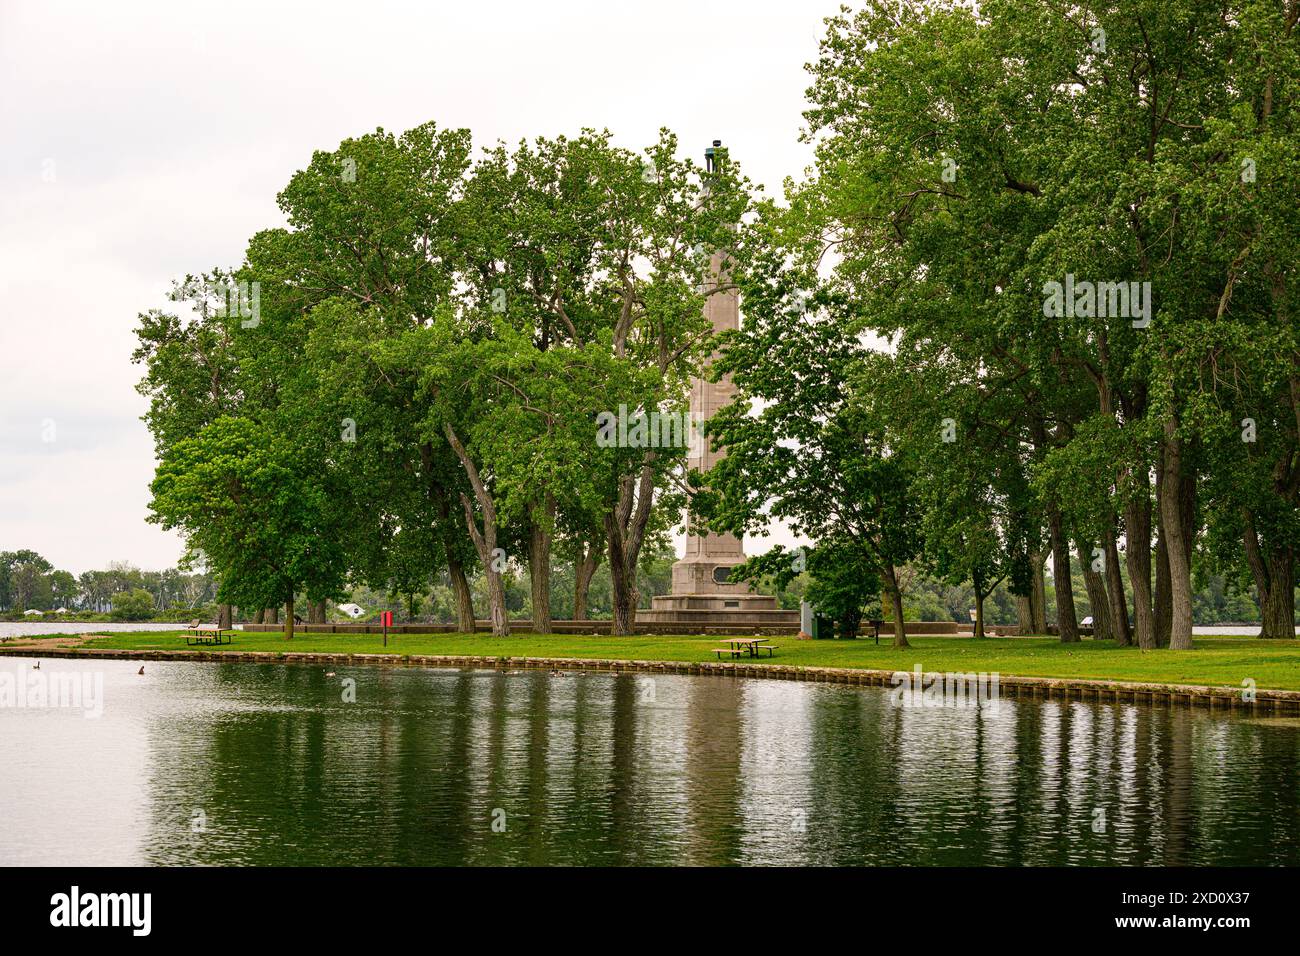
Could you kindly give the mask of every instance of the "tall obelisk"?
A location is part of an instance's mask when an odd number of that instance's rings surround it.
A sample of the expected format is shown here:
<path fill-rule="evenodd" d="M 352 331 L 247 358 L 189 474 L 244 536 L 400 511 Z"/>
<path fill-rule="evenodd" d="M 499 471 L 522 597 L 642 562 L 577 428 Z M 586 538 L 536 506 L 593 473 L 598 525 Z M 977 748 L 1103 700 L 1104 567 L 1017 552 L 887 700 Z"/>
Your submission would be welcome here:
<path fill-rule="evenodd" d="M 742 542 L 735 534 L 714 532 L 698 533 L 688 516 L 685 555 L 672 566 L 672 594 L 653 597 L 652 606 L 655 610 L 688 609 L 745 611 L 776 609 L 775 598 L 752 593 L 748 584 L 727 582 L 729 570 L 745 560 Z M 711 323 L 715 333 L 739 329 L 739 297 L 736 289 L 726 287 L 725 251 L 715 251 L 710 258 L 709 272 L 701 291 L 705 294 L 704 315 Z M 700 424 L 734 399 L 736 390 L 728 374 L 715 383 L 701 376 L 693 379 L 690 400 L 691 421 Z M 725 454 L 724 450 L 715 451 L 709 439 L 700 435 L 688 454 L 688 467 L 706 474 Z M 714 172 L 722 141 L 714 140 L 712 148 L 706 150 L 706 171 Z"/>

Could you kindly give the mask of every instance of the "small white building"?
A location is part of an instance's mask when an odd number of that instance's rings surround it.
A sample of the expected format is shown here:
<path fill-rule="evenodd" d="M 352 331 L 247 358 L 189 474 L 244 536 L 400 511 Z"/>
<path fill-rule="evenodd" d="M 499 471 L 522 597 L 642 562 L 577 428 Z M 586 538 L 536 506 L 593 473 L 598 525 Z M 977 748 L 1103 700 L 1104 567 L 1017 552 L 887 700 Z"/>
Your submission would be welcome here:
<path fill-rule="evenodd" d="M 352 618 L 355 619 L 365 614 L 365 610 L 354 602 L 345 604 L 337 605 L 338 609 Z"/>
<path fill-rule="evenodd" d="M 24 616 L 31 617 L 39 616 L 43 616 L 43 612 L 39 610 L 35 609 L 29 609 L 24 612 Z"/>

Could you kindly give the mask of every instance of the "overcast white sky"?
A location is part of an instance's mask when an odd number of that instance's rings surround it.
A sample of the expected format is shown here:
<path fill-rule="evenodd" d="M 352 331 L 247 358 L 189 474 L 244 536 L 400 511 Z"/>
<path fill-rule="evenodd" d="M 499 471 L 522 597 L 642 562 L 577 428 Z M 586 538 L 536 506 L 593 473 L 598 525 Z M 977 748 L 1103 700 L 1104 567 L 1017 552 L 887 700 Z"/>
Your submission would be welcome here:
<path fill-rule="evenodd" d="M 256 230 L 281 223 L 274 196 L 316 151 L 377 127 L 399 132 L 425 121 L 472 130 L 476 144 L 607 127 L 628 147 L 648 146 L 662 125 L 677 131 L 684 149 L 699 153 L 717 137 L 771 195 L 811 160 L 797 140 L 808 79 L 802 65 L 815 58 L 824 17 L 836 12 L 840 0 L 592 2 L 362 3 L 61 3 L 0 0 L 0 491 L 0 551 L 29 547 L 74 573 L 123 559 L 149 569 L 172 566 L 182 550 L 178 539 L 145 522 L 154 458 L 130 357 L 136 313 L 162 304 L 172 278 L 241 261 L 246 241 Z"/>

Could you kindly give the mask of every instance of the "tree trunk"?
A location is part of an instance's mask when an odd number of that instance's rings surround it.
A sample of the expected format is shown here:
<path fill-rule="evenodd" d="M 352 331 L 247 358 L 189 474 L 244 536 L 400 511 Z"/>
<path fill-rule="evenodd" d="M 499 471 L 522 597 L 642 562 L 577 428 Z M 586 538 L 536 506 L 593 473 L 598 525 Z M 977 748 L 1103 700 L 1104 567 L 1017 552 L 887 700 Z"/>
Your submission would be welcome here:
<path fill-rule="evenodd" d="M 1169 568 L 1171 615 L 1171 624 L 1169 648 L 1174 649 L 1190 649 L 1192 645 L 1192 613 L 1190 567 L 1190 543 L 1186 538 L 1182 502 L 1182 441 L 1177 435 L 1177 422 L 1170 418 L 1164 424 L 1164 458 L 1160 475 L 1161 492 L 1162 539 L 1167 541 L 1166 552 Z"/>
<path fill-rule="evenodd" d="M 608 554 L 611 565 L 611 583 L 613 614 L 612 635 L 631 634 L 634 627 L 639 594 L 636 581 L 636 570 L 654 498 L 654 464 L 658 453 L 649 450 L 643 457 L 639 475 L 626 475 L 620 479 L 618 501 L 603 519 L 608 545 Z"/>
<path fill-rule="evenodd" d="M 628 574 L 627 563 L 623 548 L 622 535 L 610 516 L 606 520 L 610 530 L 608 539 L 611 585 L 612 623 L 611 634 L 616 635 L 627 635 L 632 633 L 635 623 L 635 609 L 632 596 L 633 586 L 627 581 Z"/>
<path fill-rule="evenodd" d="M 1059 509 L 1054 506 L 1048 510 L 1049 528 L 1052 550 L 1053 570 L 1059 635 L 1062 643 L 1073 643 L 1079 640 L 1077 620 L 1073 598 L 1069 552 L 1065 536 L 1062 529 L 1062 519 Z"/>
<path fill-rule="evenodd" d="M 309 601 L 307 623 L 312 624 L 325 624 L 327 616 L 327 602 L 322 600 Z"/>
<path fill-rule="evenodd" d="M 1095 558 L 1092 544 L 1082 539 L 1076 539 L 1076 549 L 1079 555 L 1093 622 L 1093 639 L 1098 640 L 1110 640 L 1115 637 L 1110 621 L 1110 609 L 1104 572 L 1105 556 L 1104 549 L 1099 549 L 1103 565 L 1103 569 L 1094 569 Z"/>
<path fill-rule="evenodd" d="M 1128 617 L 1127 602 L 1120 567 L 1113 515 L 1103 535 L 1102 545 L 1106 564 L 1105 573 L 1108 604 L 1108 620 L 1112 635 L 1118 646 L 1132 646 L 1132 637 Z"/>
<path fill-rule="evenodd" d="M 429 477 L 428 492 L 439 517 L 439 529 L 443 539 L 443 549 L 457 610 L 457 627 L 459 633 L 476 633 L 476 623 L 471 590 L 460 554 L 461 538 L 452 534 L 450 492 L 433 477 L 435 473 L 433 447 L 427 443 L 421 446 L 421 455 L 424 468 Z"/>
<path fill-rule="evenodd" d="M 500 563 L 502 557 L 497 548 L 497 526 L 495 505 L 473 461 L 467 453 L 450 423 L 444 422 L 444 433 L 466 472 L 483 516 L 483 530 L 479 530 L 470 499 L 462 492 L 461 497 L 467 528 L 484 568 L 489 600 L 489 611 L 493 636 L 504 637 L 509 635 L 509 625 L 505 605 L 505 596 Z"/>
<path fill-rule="evenodd" d="M 476 623 L 471 589 L 462 562 L 456 558 L 449 557 L 447 561 L 448 571 L 457 606 L 457 628 L 460 633 L 476 633 Z"/>
<path fill-rule="evenodd" d="M 1296 634 L 1294 620 L 1294 562 L 1295 552 L 1292 546 L 1270 549 L 1266 557 L 1260 544 L 1253 513 L 1250 509 L 1243 509 L 1245 528 L 1243 535 L 1246 558 L 1258 591 L 1261 613 L 1261 630 L 1258 637 L 1264 639 L 1294 639 Z"/>
<path fill-rule="evenodd" d="M 1156 491 L 1158 522 L 1158 537 L 1156 549 L 1156 580 L 1154 613 L 1156 646 L 1161 648 L 1170 647 L 1173 627 L 1173 588 L 1169 555 L 1170 539 L 1165 530 L 1166 490 L 1163 478 L 1165 469 L 1166 453 L 1162 446 L 1157 457 L 1158 480 Z M 1178 482 L 1175 507 L 1178 513 L 1183 545 L 1190 577 L 1192 546 L 1195 539 L 1195 482 L 1193 477 L 1184 474 Z M 1189 582 L 1188 592 L 1190 597 L 1191 587 Z"/>
<path fill-rule="evenodd" d="M 227 603 L 219 604 L 218 611 L 217 627 L 221 629 L 230 629 L 232 625 L 233 614 L 231 605 Z"/>
<path fill-rule="evenodd" d="M 1156 572 L 1154 607 L 1155 647 L 1168 648 L 1172 621 L 1172 605 L 1170 597 L 1170 582 L 1167 543 L 1163 530 L 1163 519 L 1161 519 L 1157 530 L 1158 536 L 1155 552 Z"/>
<path fill-rule="evenodd" d="M 1190 577 L 1197 535 L 1196 494 L 1197 484 L 1194 469 L 1186 466 L 1187 456 L 1184 455 L 1183 477 L 1180 484 L 1179 503 L 1184 550 L 1189 571 L 1189 602 L 1193 599 L 1194 592 Z"/>
<path fill-rule="evenodd" d="M 845 615 L 840 622 L 842 632 L 841 636 L 846 639 L 856 639 L 859 634 L 861 618 L 861 612 L 849 610 Z"/>
<path fill-rule="evenodd" d="M 975 609 L 976 613 L 973 636 L 977 638 L 981 638 L 985 637 L 984 624 L 984 606 L 985 596 L 976 589 L 975 594 L 976 605 Z"/>
<path fill-rule="evenodd" d="M 551 596 L 550 587 L 550 563 L 552 532 L 552 522 L 555 512 L 555 499 L 548 493 L 543 504 L 544 521 L 533 520 L 530 524 L 529 564 L 531 591 L 533 628 L 536 633 L 547 634 L 552 632 Z"/>
<path fill-rule="evenodd" d="M 284 637 L 287 641 L 293 639 L 295 626 L 294 615 L 294 599 L 291 595 L 285 602 L 285 614 Z"/>
<path fill-rule="evenodd" d="M 594 544 L 589 545 L 585 543 L 575 563 L 574 620 L 587 620 L 590 584 L 599 563 L 599 553 Z"/>
<path fill-rule="evenodd" d="M 885 580 L 886 590 L 890 598 L 893 617 L 895 638 L 893 646 L 897 648 L 910 647 L 906 634 L 902 596 L 896 569 L 890 565 L 885 567 Z"/>
<path fill-rule="evenodd" d="M 1045 579 L 1045 554 L 1041 551 L 1031 553 L 1030 557 L 1033 567 L 1031 602 L 1031 610 L 1033 617 L 1033 633 L 1041 635 L 1047 634 L 1047 613 Z"/>
<path fill-rule="evenodd" d="M 1125 505 L 1126 558 L 1133 595 L 1134 607 L 1134 633 L 1139 647 L 1147 650 L 1157 647 L 1151 588 L 1151 510 L 1149 497 L 1146 493 L 1147 480 L 1139 480 L 1137 496 Z"/>
<path fill-rule="evenodd" d="M 492 634 L 497 637 L 505 637 L 510 635 L 508 618 L 506 612 L 504 587 L 502 575 L 498 572 L 489 571 L 486 576 L 487 582 Z"/>
<path fill-rule="evenodd" d="M 496 559 L 492 553 L 493 549 L 486 551 L 487 557 L 484 563 L 489 603 L 489 614 L 493 636 L 506 637 L 510 634 L 508 617 L 505 604 L 505 593 L 503 579 L 500 569 L 495 567 Z"/>
<path fill-rule="evenodd" d="M 1274 551 L 1270 556 L 1268 564 L 1269 568 L 1270 586 L 1266 592 L 1261 590 L 1262 627 L 1258 637 L 1268 639 L 1296 639 L 1295 621 L 1294 578 L 1294 549 L 1290 547 Z"/>
<path fill-rule="evenodd" d="M 1023 636 L 1034 633 L 1034 624 L 1032 604 L 1032 596 L 1013 595 L 1015 601 L 1017 613 L 1018 633 Z"/>

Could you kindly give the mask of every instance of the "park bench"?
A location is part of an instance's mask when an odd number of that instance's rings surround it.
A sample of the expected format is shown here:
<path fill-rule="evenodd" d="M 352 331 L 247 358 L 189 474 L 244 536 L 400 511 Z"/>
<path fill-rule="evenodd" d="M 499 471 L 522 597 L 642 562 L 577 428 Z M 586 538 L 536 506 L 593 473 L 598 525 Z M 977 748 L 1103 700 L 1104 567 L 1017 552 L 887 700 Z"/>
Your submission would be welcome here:
<path fill-rule="evenodd" d="M 711 649 L 716 653 L 718 659 L 720 660 L 723 653 L 727 653 L 734 659 L 738 658 L 746 652 L 743 647 L 735 646 Z"/>

